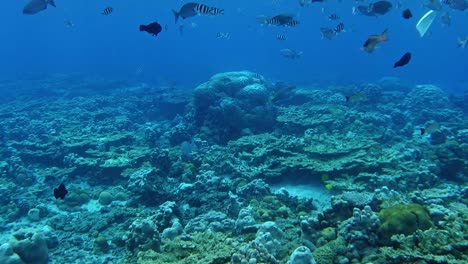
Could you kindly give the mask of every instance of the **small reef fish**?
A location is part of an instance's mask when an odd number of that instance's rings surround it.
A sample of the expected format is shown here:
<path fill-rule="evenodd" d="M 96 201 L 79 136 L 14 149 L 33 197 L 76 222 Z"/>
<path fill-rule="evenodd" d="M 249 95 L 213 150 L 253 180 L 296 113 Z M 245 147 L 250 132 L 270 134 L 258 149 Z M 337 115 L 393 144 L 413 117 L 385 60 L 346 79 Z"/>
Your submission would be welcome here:
<path fill-rule="evenodd" d="M 232 35 L 228 32 L 219 32 L 216 34 L 216 38 L 219 39 L 223 39 L 230 40 L 231 36 Z"/>
<path fill-rule="evenodd" d="M 31 14 L 29 15 L 35 14 L 46 9 L 48 5 L 50 5 L 54 7 L 56 7 L 54 0 L 32 0 L 26 4 L 23 9 L 23 14 Z"/>
<path fill-rule="evenodd" d="M 57 199 L 64 199 L 66 195 L 68 192 L 68 191 L 63 183 L 62 182 L 58 188 L 54 188 L 54 197 Z"/>
<path fill-rule="evenodd" d="M 321 27 L 320 30 L 322 34 L 322 39 L 325 38 L 329 40 L 331 40 L 339 33 L 344 32 L 344 25 L 343 23 L 339 23 L 335 28 L 335 29 L 325 27 Z"/>
<path fill-rule="evenodd" d="M 257 16 L 257 20 L 260 24 L 264 25 L 283 26 L 289 27 L 293 27 L 299 24 L 300 22 L 296 20 L 295 20 L 293 15 L 285 14 L 281 14 L 273 17 L 269 17 L 261 15 Z"/>
<path fill-rule="evenodd" d="M 437 131 L 440 131 L 440 124 L 434 121 L 435 122 L 428 122 L 425 126 L 425 127 L 420 128 L 420 132 L 421 136 L 427 134 L 431 134 Z"/>
<path fill-rule="evenodd" d="M 441 23 L 446 26 L 450 26 L 451 24 L 452 18 L 450 14 L 448 13 L 450 12 L 444 12 L 441 17 Z"/>
<path fill-rule="evenodd" d="M 154 22 L 147 25 L 140 25 L 139 28 L 140 31 L 144 31 L 153 35 L 153 36 L 157 36 L 162 30 L 162 26 L 157 22 Z"/>
<path fill-rule="evenodd" d="M 176 24 L 180 16 L 183 20 L 189 17 L 192 17 L 203 14 L 208 15 L 217 15 L 224 14 L 224 9 L 220 9 L 215 7 L 211 7 L 203 4 L 191 2 L 185 4 L 180 8 L 179 12 L 172 10 L 175 18 L 175 22 Z"/>
<path fill-rule="evenodd" d="M 277 41 L 278 40 L 283 40 L 281 41 L 287 40 L 287 37 L 285 35 L 279 34 L 276 36 Z"/>
<path fill-rule="evenodd" d="M 346 96 L 345 95 L 346 103 L 356 103 L 368 101 L 368 97 L 366 93 L 357 93 L 352 95 Z"/>
<path fill-rule="evenodd" d="M 398 61 L 394 63 L 394 68 L 401 67 L 407 64 L 408 64 L 411 59 L 412 55 L 410 52 L 408 52 L 404 54 Z"/>
<path fill-rule="evenodd" d="M 106 7 L 102 12 L 101 14 L 105 16 L 109 15 L 113 12 L 113 8 L 111 7 Z"/>
<path fill-rule="evenodd" d="M 68 28 L 72 28 L 76 25 L 71 21 L 69 20 L 65 20 L 64 22 L 66 27 Z"/>
<path fill-rule="evenodd" d="M 442 0 L 442 4 L 443 3 L 453 9 L 463 11 L 468 8 L 468 1 L 466 0 Z"/>
<path fill-rule="evenodd" d="M 291 59 L 296 59 L 300 58 L 303 54 L 303 52 L 302 51 L 298 51 L 290 49 L 281 49 L 280 52 L 283 56 L 283 57 Z"/>
<path fill-rule="evenodd" d="M 436 11 L 440 11 L 442 8 L 442 4 L 441 6 L 440 0 L 429 0 L 429 1 L 424 3 L 423 6 L 431 10 Z"/>
<path fill-rule="evenodd" d="M 353 7 L 353 14 L 355 14 L 357 9 L 362 15 L 368 16 L 371 16 L 384 15 L 390 11 L 393 6 L 391 2 L 387 1 L 378 1 L 374 3 L 370 3 L 369 5 L 360 5 L 356 7 Z"/>
<path fill-rule="evenodd" d="M 408 19 L 412 18 L 413 14 L 412 16 L 412 13 L 410 9 L 406 9 L 402 12 L 402 16 L 404 19 Z"/>
<path fill-rule="evenodd" d="M 386 29 L 379 35 L 372 35 L 368 37 L 368 38 L 363 45 L 362 49 L 367 52 L 370 53 L 372 53 L 380 42 L 386 41 L 388 40 L 387 35 L 387 29 Z"/>
<path fill-rule="evenodd" d="M 465 37 L 465 39 L 458 38 L 457 41 L 457 46 L 460 48 L 465 48 L 468 41 L 468 37 Z"/>
<path fill-rule="evenodd" d="M 323 2 L 326 0 L 299 0 L 299 5 L 302 7 L 306 7 L 310 5 L 311 3 L 316 2 Z"/>
<path fill-rule="evenodd" d="M 328 16 L 329 21 L 330 20 L 339 20 L 340 18 L 340 16 L 339 16 L 335 13 L 331 14 Z"/>

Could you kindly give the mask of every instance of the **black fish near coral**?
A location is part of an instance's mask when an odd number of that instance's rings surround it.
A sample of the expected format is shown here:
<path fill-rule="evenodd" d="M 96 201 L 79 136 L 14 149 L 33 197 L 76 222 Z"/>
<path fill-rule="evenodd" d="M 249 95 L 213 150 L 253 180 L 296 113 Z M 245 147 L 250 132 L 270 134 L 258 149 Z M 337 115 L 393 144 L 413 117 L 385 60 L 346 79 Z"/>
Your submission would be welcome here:
<path fill-rule="evenodd" d="M 144 31 L 153 35 L 156 36 L 162 31 L 162 27 L 158 22 L 154 22 L 147 25 L 140 25 L 139 28 L 140 31 Z"/>
<path fill-rule="evenodd" d="M 68 191 L 62 182 L 59 187 L 54 189 L 54 197 L 57 199 L 64 199 L 66 195 L 68 192 Z"/>
<path fill-rule="evenodd" d="M 398 61 L 394 63 L 394 68 L 405 66 L 407 64 L 408 64 L 411 59 L 412 55 L 412 54 L 408 52 L 404 54 Z"/>

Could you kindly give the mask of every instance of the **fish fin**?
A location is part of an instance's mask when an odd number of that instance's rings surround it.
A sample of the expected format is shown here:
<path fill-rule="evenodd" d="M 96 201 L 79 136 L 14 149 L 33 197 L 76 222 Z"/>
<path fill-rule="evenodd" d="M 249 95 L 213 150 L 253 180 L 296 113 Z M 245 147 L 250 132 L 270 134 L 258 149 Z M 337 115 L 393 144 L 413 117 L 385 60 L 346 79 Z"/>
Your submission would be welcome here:
<path fill-rule="evenodd" d="M 388 29 L 386 29 L 381 33 L 380 38 L 381 36 L 381 41 L 386 41 L 388 40 L 387 33 Z"/>
<path fill-rule="evenodd" d="M 179 18 L 180 14 L 181 13 L 179 13 L 174 10 L 172 10 L 175 17 L 175 22 L 176 24 Z"/>
<path fill-rule="evenodd" d="M 54 1 L 55 0 L 51 0 L 48 2 L 51 6 L 56 7 L 56 5 Z"/>

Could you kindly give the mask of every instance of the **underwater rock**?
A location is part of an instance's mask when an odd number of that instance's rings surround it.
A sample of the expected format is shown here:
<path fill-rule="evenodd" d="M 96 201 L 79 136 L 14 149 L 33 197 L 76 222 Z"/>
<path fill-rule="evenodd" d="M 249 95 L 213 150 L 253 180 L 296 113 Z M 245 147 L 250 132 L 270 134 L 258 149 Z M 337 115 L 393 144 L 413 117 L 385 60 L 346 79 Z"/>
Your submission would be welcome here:
<path fill-rule="evenodd" d="M 239 213 L 238 217 L 235 223 L 235 229 L 236 233 L 242 234 L 245 233 L 255 232 L 257 231 L 256 222 L 253 216 L 253 214 L 250 208 L 248 207 L 246 208 L 242 208 Z"/>
<path fill-rule="evenodd" d="M 203 232 L 210 229 L 216 232 L 232 232 L 235 224 L 233 219 L 228 218 L 224 213 L 213 211 L 198 216 L 190 220 L 185 226 L 184 231 L 186 233 Z"/>
<path fill-rule="evenodd" d="M 43 234 L 34 230 L 30 229 L 23 229 L 13 234 L 13 239 L 9 242 L 13 250 L 25 263 L 46 264 L 48 261 L 48 254 L 49 250 L 48 248 L 46 239 Z"/>
<path fill-rule="evenodd" d="M 432 227 L 433 225 L 432 221 L 426 209 L 422 206 L 418 204 L 399 204 L 382 210 L 379 212 L 379 216 L 381 223 L 379 229 L 379 233 L 383 238 L 388 240 L 392 235 L 401 234 L 410 235 L 414 233 L 417 229 L 426 230 Z"/>
<path fill-rule="evenodd" d="M 316 262 L 309 248 L 308 248 L 304 246 L 299 246 L 301 247 L 296 248 L 292 254 L 291 255 L 289 260 L 286 264 L 316 264 Z"/>
<path fill-rule="evenodd" d="M 376 246 L 379 241 L 378 234 L 378 229 L 380 225 L 380 220 L 378 216 L 372 210 L 370 206 L 365 206 L 364 209 L 354 208 L 352 217 L 344 221 L 339 225 L 339 229 L 338 233 L 347 243 L 351 245 L 359 251 L 361 251 L 368 247 L 372 247 Z"/>
<path fill-rule="evenodd" d="M 145 219 L 135 219 L 132 223 L 128 228 L 129 229 L 124 240 L 126 240 L 126 245 L 129 250 L 134 252 L 151 250 L 158 251 L 160 250 L 161 242 L 161 238 L 156 225 L 149 217 Z"/>
<path fill-rule="evenodd" d="M 256 179 L 241 187 L 237 188 L 236 193 L 240 196 L 244 198 L 249 198 L 267 195 L 271 194 L 271 191 L 269 185 L 264 182 L 264 181 L 260 179 Z"/>
<path fill-rule="evenodd" d="M 274 122 L 274 112 L 271 103 L 269 103 L 269 93 L 265 86 L 264 80 L 257 74 L 246 71 L 241 72 L 230 72 L 217 74 L 211 77 L 209 81 L 200 85 L 195 89 L 193 99 L 193 114 L 196 126 L 200 128 L 205 127 L 205 130 L 210 130 L 210 134 L 205 134 L 207 140 L 223 143 L 239 137 L 244 129 L 249 128 L 254 134 L 270 128 Z"/>
<path fill-rule="evenodd" d="M 5 264 L 25 264 L 21 259 L 18 254 L 13 251 L 13 249 L 9 243 L 5 243 L 1 245 L 0 246 L 0 263 Z"/>

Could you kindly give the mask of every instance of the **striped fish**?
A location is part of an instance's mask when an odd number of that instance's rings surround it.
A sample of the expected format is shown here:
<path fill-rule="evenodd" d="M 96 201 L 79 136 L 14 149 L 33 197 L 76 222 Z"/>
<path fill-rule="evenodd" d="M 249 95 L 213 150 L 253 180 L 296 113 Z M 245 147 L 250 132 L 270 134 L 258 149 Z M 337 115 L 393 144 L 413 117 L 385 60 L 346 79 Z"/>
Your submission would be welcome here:
<path fill-rule="evenodd" d="M 287 37 L 285 35 L 279 34 L 276 36 L 277 41 L 278 40 L 287 40 Z"/>
<path fill-rule="evenodd" d="M 113 12 L 113 8 L 111 7 L 106 7 L 101 14 L 105 16 L 109 15 Z"/>
<path fill-rule="evenodd" d="M 211 7 L 203 4 L 191 2 L 183 5 L 178 12 L 174 10 L 173 9 L 173 13 L 175 17 L 175 22 L 176 24 L 180 16 L 183 20 L 189 17 L 192 17 L 203 14 L 208 15 L 217 15 L 224 14 L 224 9 L 220 9 L 215 7 Z"/>
<path fill-rule="evenodd" d="M 282 14 L 281 15 L 277 15 L 273 17 L 259 16 L 257 16 L 257 21 L 264 25 L 284 26 L 288 26 L 291 27 L 295 26 L 299 24 L 299 21 L 295 20 L 292 15 Z"/>
<path fill-rule="evenodd" d="M 330 20 L 338 20 L 341 18 L 335 13 L 331 14 L 328 16 L 329 21 Z"/>

